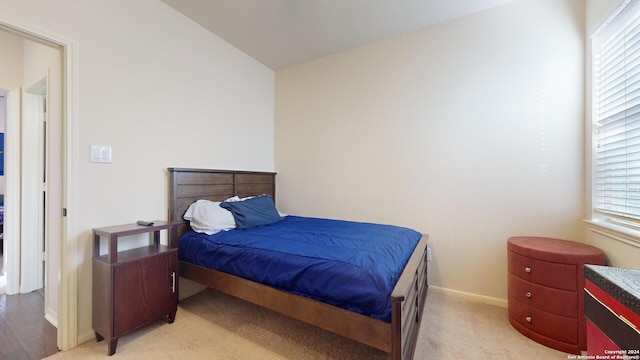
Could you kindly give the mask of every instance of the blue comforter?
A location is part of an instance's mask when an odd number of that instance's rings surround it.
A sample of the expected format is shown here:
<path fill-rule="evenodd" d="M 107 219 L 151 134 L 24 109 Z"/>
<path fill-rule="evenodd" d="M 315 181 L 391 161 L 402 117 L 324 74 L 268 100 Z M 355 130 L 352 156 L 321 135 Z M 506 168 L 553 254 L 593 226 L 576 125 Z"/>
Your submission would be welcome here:
<path fill-rule="evenodd" d="M 256 227 L 250 229 L 225 231 L 210 235 L 189 231 L 181 237 L 178 244 L 180 260 L 192 263 L 234 275 L 385 321 L 389 322 L 391 315 L 390 295 L 409 258 L 421 237 L 420 233 L 411 229 L 396 226 L 291 216 L 287 216 L 284 220 L 275 224 Z"/>

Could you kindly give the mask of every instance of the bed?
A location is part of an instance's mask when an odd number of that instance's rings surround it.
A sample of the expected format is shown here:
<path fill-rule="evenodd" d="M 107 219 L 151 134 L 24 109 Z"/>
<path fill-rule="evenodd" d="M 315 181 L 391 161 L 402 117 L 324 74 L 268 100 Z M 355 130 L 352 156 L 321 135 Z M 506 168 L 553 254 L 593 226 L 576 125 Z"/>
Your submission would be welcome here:
<path fill-rule="evenodd" d="M 381 350 L 389 354 L 390 359 L 411 359 L 414 353 L 428 287 L 427 278 L 426 253 L 428 236 L 423 235 L 419 240 L 391 292 L 389 322 L 312 299 L 220 271 L 212 270 L 205 267 L 181 260 L 179 267 L 180 276 L 239 298 Z M 183 219 L 184 213 L 193 202 L 200 199 L 215 201 L 222 201 L 232 196 L 246 197 L 267 194 L 275 198 L 275 173 L 259 172 L 176 168 L 169 168 L 169 220 L 181 223 L 178 232 L 178 237 L 190 230 L 189 223 Z M 177 238 L 170 241 L 177 242 Z"/>

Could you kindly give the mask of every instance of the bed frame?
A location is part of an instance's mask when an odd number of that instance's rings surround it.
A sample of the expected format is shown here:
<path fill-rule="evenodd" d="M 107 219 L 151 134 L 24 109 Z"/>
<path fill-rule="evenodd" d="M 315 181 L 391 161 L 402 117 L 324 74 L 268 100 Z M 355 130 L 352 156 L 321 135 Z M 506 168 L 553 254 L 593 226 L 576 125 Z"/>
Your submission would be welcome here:
<path fill-rule="evenodd" d="M 423 235 L 407 264 L 391 295 L 392 311 L 392 318 L 390 323 L 280 290 L 238 277 L 185 262 L 179 261 L 179 276 L 258 305 L 376 348 L 389 354 L 390 359 L 396 360 L 413 359 L 428 288 L 427 277 L 426 254 L 428 235 Z M 235 195 L 242 197 L 264 194 L 270 194 L 275 198 L 275 173 L 241 171 L 169 168 L 169 221 L 182 222 L 178 231 L 178 237 L 188 230 L 189 225 L 182 217 L 189 205 L 199 199 L 207 199 L 213 201 L 220 201 Z"/>

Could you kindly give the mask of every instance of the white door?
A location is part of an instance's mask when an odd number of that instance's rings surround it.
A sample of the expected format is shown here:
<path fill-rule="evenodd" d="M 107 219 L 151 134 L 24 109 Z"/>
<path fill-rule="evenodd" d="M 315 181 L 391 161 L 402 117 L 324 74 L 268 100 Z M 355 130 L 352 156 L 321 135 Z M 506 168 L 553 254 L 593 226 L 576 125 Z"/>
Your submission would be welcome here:
<path fill-rule="evenodd" d="M 46 105 L 48 80 L 46 76 L 23 93 L 23 108 L 21 146 L 22 150 L 22 187 L 21 196 L 22 200 L 21 229 L 21 270 L 20 293 L 27 293 L 44 287 L 45 236 L 46 232 L 44 231 L 46 215 L 45 211 L 46 191 Z"/>
<path fill-rule="evenodd" d="M 7 100 L 7 116 L 5 154 L 6 181 L 4 237 L 6 245 L 7 294 L 26 293 L 45 287 L 45 247 L 46 241 L 45 220 L 47 215 L 45 204 L 47 198 L 46 189 L 47 130 L 46 99 L 48 79 L 45 77 L 23 93 L 20 88 L 9 92 Z M 45 303 L 48 296 L 45 292 Z"/>

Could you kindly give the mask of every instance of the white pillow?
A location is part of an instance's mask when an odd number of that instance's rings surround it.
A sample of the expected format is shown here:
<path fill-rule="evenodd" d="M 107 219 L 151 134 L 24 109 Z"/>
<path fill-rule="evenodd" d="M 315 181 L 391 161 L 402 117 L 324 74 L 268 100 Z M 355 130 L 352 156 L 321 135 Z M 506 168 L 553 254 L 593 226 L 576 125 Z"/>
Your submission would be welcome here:
<path fill-rule="evenodd" d="M 202 199 L 191 204 L 185 213 L 183 217 L 185 220 L 190 221 L 191 228 L 195 231 L 200 233 L 204 233 L 209 235 L 224 231 L 230 230 L 236 228 L 236 224 L 231 212 L 219 206 L 221 202 L 215 202 Z M 224 201 L 235 201 L 234 197 Z"/>

